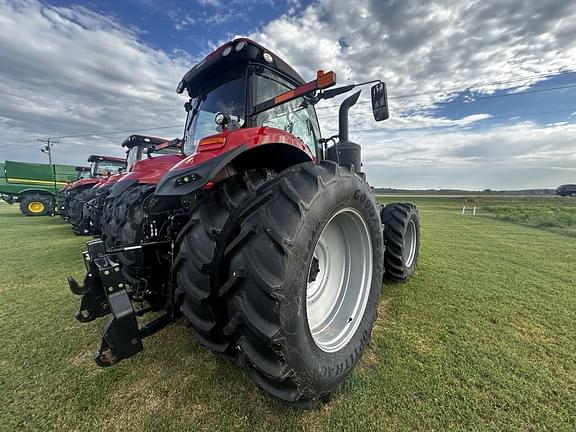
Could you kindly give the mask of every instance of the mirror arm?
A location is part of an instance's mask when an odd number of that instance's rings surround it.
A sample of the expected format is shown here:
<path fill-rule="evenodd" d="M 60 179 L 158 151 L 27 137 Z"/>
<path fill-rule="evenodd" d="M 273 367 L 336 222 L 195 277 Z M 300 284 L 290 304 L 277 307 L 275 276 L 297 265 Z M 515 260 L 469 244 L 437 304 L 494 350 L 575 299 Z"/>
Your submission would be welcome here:
<path fill-rule="evenodd" d="M 315 104 L 321 100 L 329 99 L 340 95 L 350 91 L 357 87 L 358 87 L 370 84 L 378 83 L 382 83 L 382 81 L 378 79 L 379 80 L 372 80 L 360 83 L 348 85 L 332 89 L 326 90 L 321 92 L 312 99 L 312 103 Z"/>

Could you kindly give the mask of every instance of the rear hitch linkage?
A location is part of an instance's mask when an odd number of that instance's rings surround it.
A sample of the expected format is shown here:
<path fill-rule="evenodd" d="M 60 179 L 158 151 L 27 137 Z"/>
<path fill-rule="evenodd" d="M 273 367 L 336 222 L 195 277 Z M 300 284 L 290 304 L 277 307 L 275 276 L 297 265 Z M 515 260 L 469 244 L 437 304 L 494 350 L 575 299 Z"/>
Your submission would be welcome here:
<path fill-rule="evenodd" d="M 80 308 L 74 317 L 81 323 L 86 323 L 111 313 L 113 318 L 107 323 L 104 329 L 99 350 L 94 355 L 95 362 L 102 367 L 107 367 L 132 356 L 143 350 L 142 339 L 155 333 L 173 321 L 172 316 L 166 313 L 139 329 L 136 316 L 148 311 L 158 309 L 154 307 L 135 312 L 132 302 L 133 291 L 129 291 L 126 283 L 122 275 L 120 264 L 115 261 L 114 255 L 107 252 L 102 240 L 94 240 L 87 243 L 88 250 L 83 253 L 87 273 L 84 279 L 84 284 L 80 285 L 73 277 L 68 276 L 68 283 L 72 293 L 81 296 Z"/>

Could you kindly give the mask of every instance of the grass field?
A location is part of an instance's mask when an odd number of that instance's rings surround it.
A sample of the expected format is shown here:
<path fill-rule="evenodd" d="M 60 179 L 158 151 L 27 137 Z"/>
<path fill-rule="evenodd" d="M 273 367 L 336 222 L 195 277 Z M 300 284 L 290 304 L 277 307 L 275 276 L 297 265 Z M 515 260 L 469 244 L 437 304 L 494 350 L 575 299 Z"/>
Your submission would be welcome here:
<path fill-rule="evenodd" d="M 92 360 L 105 319 L 83 325 L 73 319 L 79 300 L 68 291 L 65 279 L 67 274 L 83 275 L 81 253 L 85 239 L 75 237 L 59 218 L 29 218 L 21 216 L 15 207 L 0 204 L 0 430 L 112 430 L 132 431 L 239 430 L 262 431 L 291 430 L 322 431 L 345 430 L 529 430 L 576 431 L 576 237 L 502 221 L 495 207 L 510 208 L 519 204 L 505 199 L 480 207 L 480 217 L 460 216 L 461 199 L 417 198 L 422 220 L 422 248 L 418 272 L 412 281 L 404 285 L 384 285 L 378 319 L 367 354 L 331 403 L 313 411 L 294 411 L 269 398 L 254 386 L 245 371 L 219 360 L 197 344 L 181 322 L 145 340 L 145 352 L 108 370 L 97 368 Z"/>

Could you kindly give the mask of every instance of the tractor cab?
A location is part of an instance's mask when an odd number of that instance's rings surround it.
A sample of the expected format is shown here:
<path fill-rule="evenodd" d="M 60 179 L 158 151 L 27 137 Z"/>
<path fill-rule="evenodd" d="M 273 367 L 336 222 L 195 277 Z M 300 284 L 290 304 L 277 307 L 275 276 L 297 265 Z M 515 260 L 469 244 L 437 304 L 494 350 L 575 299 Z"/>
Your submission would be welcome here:
<path fill-rule="evenodd" d="M 184 154 L 190 155 L 196 152 L 202 139 L 208 136 L 244 129 L 259 127 L 269 127 L 290 133 L 300 139 L 307 147 L 310 154 L 315 156 L 320 135 L 320 129 L 312 99 L 308 97 L 299 97 L 279 106 L 272 106 L 262 109 L 261 104 L 282 93 L 290 91 L 305 84 L 304 79 L 291 67 L 280 58 L 255 42 L 245 39 L 238 39 L 219 48 L 190 70 L 179 84 L 177 91 L 181 93 L 186 90 L 191 99 L 185 105 L 188 114 L 186 124 Z"/>
<path fill-rule="evenodd" d="M 359 91 L 345 99 L 340 106 L 338 136 L 322 139 L 315 106 L 319 101 L 341 95 L 363 85 L 374 84 L 371 91 L 374 120 L 380 121 L 388 118 L 386 88 L 383 82 L 377 80 L 328 89 L 336 84 L 336 73 L 319 70 L 315 79 L 307 82 L 291 67 L 278 56 L 255 42 L 242 38 L 223 45 L 186 73 L 177 88 L 177 93 L 187 92 L 190 99 L 184 104 L 187 112 L 183 152 L 186 158 L 174 166 L 162 180 L 154 194 L 161 196 L 182 196 L 211 185 L 215 180 L 219 181 L 236 172 L 258 167 L 264 167 L 279 171 L 295 164 L 310 161 L 331 160 L 339 164 L 353 165 L 358 173 L 361 169 L 361 146 L 348 140 L 348 110 L 358 101 Z"/>
<path fill-rule="evenodd" d="M 91 170 L 90 167 L 81 166 L 77 166 L 75 167 L 76 175 L 76 180 L 80 180 L 82 179 L 89 178 Z"/>
<path fill-rule="evenodd" d="M 149 158 L 159 155 L 170 154 L 177 154 L 181 152 L 181 139 L 168 140 L 163 138 L 139 135 L 130 135 L 121 145 L 126 148 L 126 152 L 127 156 L 126 160 L 128 171 L 132 169 L 134 163 L 142 159 L 146 156 Z"/>
<path fill-rule="evenodd" d="M 91 155 L 88 157 L 88 161 L 90 164 L 90 178 L 106 177 L 115 174 L 120 173 L 126 169 L 126 160 L 122 158 L 107 156 Z"/>

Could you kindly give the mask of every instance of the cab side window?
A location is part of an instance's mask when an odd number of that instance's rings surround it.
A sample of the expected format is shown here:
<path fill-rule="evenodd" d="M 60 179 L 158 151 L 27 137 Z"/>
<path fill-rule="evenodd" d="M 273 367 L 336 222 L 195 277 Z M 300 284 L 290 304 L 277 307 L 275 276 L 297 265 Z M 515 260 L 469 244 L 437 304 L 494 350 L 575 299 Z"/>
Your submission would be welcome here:
<path fill-rule="evenodd" d="M 286 131 L 301 139 L 309 148 L 313 154 L 316 154 L 317 142 L 320 135 L 316 116 L 312 105 L 304 98 L 299 98 L 294 100 L 272 108 L 261 113 L 256 116 L 256 124 L 259 126 L 265 126 L 272 127 Z M 254 104 L 258 104 L 294 88 L 294 85 L 283 78 L 264 68 L 264 71 L 255 73 L 255 99 Z"/>

